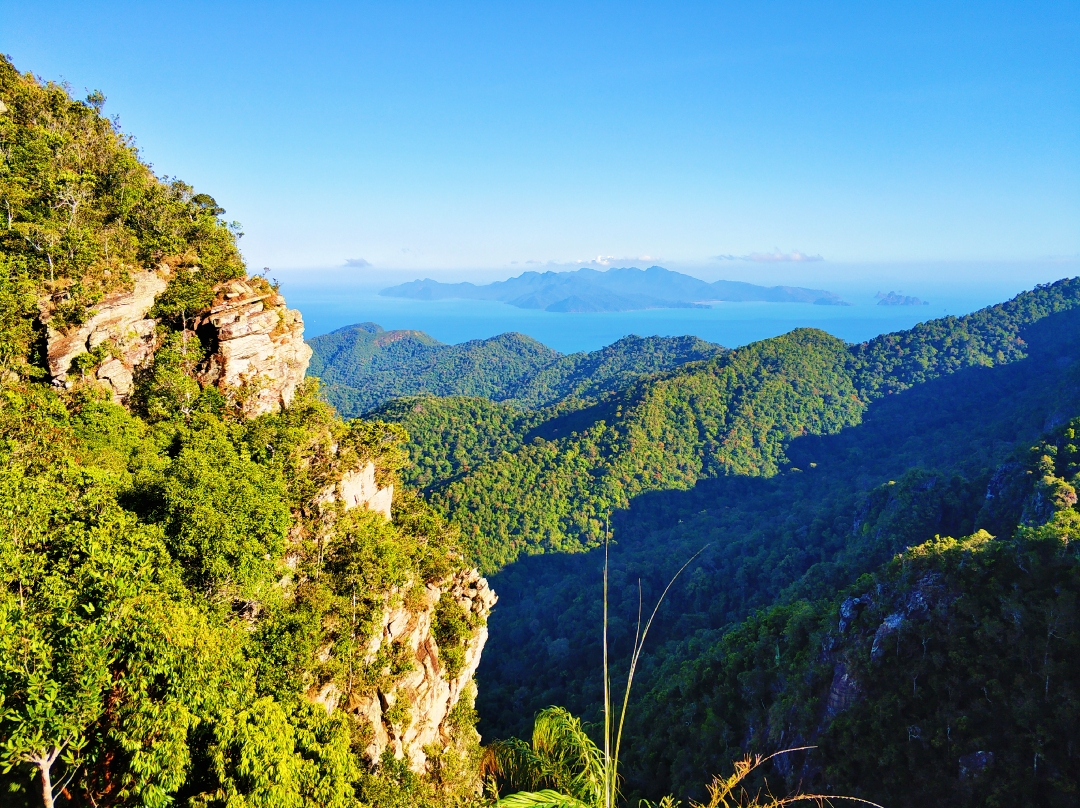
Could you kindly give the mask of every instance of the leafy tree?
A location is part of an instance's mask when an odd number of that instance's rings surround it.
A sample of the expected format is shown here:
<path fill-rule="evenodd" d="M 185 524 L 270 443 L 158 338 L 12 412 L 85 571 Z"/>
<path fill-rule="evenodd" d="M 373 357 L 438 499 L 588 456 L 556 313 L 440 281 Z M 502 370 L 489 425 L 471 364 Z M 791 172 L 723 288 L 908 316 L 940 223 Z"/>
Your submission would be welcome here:
<path fill-rule="evenodd" d="M 285 487 L 280 478 L 243 455 L 228 435 L 225 425 L 205 414 L 177 432 L 171 448 L 175 455 L 163 472 L 161 482 L 143 496 L 158 503 L 154 517 L 161 522 L 171 555 L 183 566 L 192 586 L 211 595 L 230 590 L 236 594 L 247 592 L 273 574 L 272 560 L 282 557 L 289 525 L 289 513 L 285 500 Z"/>
<path fill-rule="evenodd" d="M 68 88 L 19 74 L 7 58 L 0 58 L 0 96 L 7 110 L 0 118 L 0 252 L 8 263 L 13 262 L 47 302 L 46 311 L 52 325 L 60 329 L 83 320 L 92 306 L 104 295 L 128 285 L 132 271 L 167 264 L 175 270 L 161 312 L 180 314 L 205 298 L 208 289 L 221 280 L 244 276 L 245 270 L 236 245 L 236 232 L 218 218 L 222 211 L 212 199 L 177 180 L 160 180 L 139 160 L 133 141 L 102 115 L 104 96 L 96 91 L 84 101 L 73 100 Z M 32 313 L 24 311 L 20 319 L 29 319 Z"/>

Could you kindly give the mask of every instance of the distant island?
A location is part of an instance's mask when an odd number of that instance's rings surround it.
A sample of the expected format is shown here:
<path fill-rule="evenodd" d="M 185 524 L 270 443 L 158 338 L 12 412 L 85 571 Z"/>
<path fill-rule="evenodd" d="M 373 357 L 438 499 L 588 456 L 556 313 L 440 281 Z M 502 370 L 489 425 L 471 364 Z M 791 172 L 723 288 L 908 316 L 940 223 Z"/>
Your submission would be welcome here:
<path fill-rule="evenodd" d="M 617 268 L 601 271 L 588 268 L 562 272 L 527 272 L 510 279 L 483 285 L 468 283 L 443 283 L 431 279 L 417 280 L 381 290 L 380 295 L 421 300 L 434 300 L 454 298 L 498 301 L 521 308 L 546 310 L 552 312 L 611 312 L 661 308 L 709 308 L 713 303 L 757 301 L 849 306 L 835 293 L 824 290 L 785 286 L 768 287 L 742 282 L 721 280 L 711 283 L 657 266 L 643 270 L 635 267 Z"/>
<path fill-rule="evenodd" d="M 878 299 L 878 305 L 893 306 L 906 306 L 929 305 L 929 303 L 913 296 L 905 296 L 897 292 L 891 291 L 887 293 L 878 292 L 875 297 Z"/>

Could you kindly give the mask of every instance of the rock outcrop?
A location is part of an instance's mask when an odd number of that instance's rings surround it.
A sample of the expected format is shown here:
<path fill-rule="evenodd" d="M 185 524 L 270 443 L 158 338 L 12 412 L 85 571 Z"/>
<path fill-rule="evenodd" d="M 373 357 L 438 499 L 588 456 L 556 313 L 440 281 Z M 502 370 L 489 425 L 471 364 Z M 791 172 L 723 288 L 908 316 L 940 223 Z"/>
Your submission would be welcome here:
<path fill-rule="evenodd" d="M 284 298 L 260 277 L 228 281 L 215 288 L 215 297 L 208 310 L 194 314 L 192 323 L 208 356 L 195 375 L 202 387 L 214 385 L 227 394 L 247 417 L 280 410 L 290 403 L 305 374 L 312 351 L 303 340 L 303 321 L 299 312 L 286 307 Z M 43 318 L 46 322 L 48 371 L 54 384 L 70 387 L 75 380 L 72 362 L 77 356 L 106 348 L 96 367 L 88 372 L 111 392 L 116 402 L 123 403 L 132 394 L 136 372 L 149 364 L 159 345 L 158 321 L 148 316 L 158 296 L 166 289 L 172 270 L 164 263 L 157 269 L 135 273 L 131 290 L 117 291 L 100 301 L 84 324 L 61 330 L 50 327 L 43 305 Z"/>
<path fill-rule="evenodd" d="M 445 749 L 452 741 L 450 713 L 462 698 L 476 671 L 487 636 L 486 620 L 497 599 L 484 578 L 474 569 L 457 573 L 439 585 L 430 584 L 425 588 L 421 606 L 410 609 L 405 603 L 393 603 L 399 592 L 390 593 L 381 621 L 367 647 L 366 664 L 374 664 L 381 650 L 396 644 L 407 652 L 413 668 L 391 683 L 364 693 L 353 693 L 343 704 L 341 691 L 332 683 L 309 692 L 309 697 L 325 706 L 327 710 L 345 709 L 361 717 L 371 730 L 364 756 L 376 762 L 388 747 L 397 759 L 405 759 L 412 771 L 422 773 L 427 767 L 426 747 L 436 744 Z M 442 597 L 453 597 L 466 613 L 473 615 L 480 625 L 465 643 L 463 663 L 454 676 L 450 676 L 433 632 L 436 607 Z"/>
<path fill-rule="evenodd" d="M 360 468 L 345 472 L 337 484 L 326 489 L 316 500 L 320 506 L 338 501 L 342 501 L 346 510 L 356 507 L 363 507 L 381 514 L 389 521 L 391 517 L 391 510 L 394 487 L 392 484 L 380 488 L 375 479 L 375 464 L 369 461 Z"/>
<path fill-rule="evenodd" d="M 199 317 L 196 330 L 208 350 L 208 359 L 196 378 L 205 386 L 212 384 L 231 394 L 239 393 L 238 401 L 245 415 L 250 417 L 288 407 L 305 374 L 313 350 L 303 341 L 303 321 L 299 312 L 287 308 L 283 297 L 261 278 L 230 280 L 218 286 L 209 311 Z"/>
<path fill-rule="evenodd" d="M 156 320 L 147 317 L 157 298 L 166 288 L 169 270 L 164 268 L 136 273 L 133 277 L 133 288 L 129 291 L 119 291 L 107 296 L 95 306 L 94 314 L 80 325 L 61 331 L 53 328 L 46 323 L 48 371 L 54 384 L 70 387 L 73 382 L 72 360 L 78 355 L 91 352 L 108 342 L 108 356 L 97 366 L 95 377 L 111 391 L 115 400 L 124 401 L 133 389 L 133 372 L 148 360 L 157 348 Z"/>

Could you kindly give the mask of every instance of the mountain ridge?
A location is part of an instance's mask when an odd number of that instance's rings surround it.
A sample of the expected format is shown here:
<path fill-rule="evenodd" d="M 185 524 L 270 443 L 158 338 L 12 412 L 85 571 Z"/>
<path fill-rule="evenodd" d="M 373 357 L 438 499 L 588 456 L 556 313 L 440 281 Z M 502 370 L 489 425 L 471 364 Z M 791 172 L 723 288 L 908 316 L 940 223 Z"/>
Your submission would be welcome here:
<path fill-rule="evenodd" d="M 695 337 L 639 337 L 632 334 L 596 351 L 564 355 L 523 334 L 508 332 L 494 337 L 447 345 L 420 331 L 405 330 L 387 331 L 373 323 L 360 323 L 309 340 L 313 355 L 308 373 L 323 380 L 325 397 L 347 418 L 371 412 L 396 398 L 419 395 L 478 396 L 523 407 L 546 407 L 568 397 L 593 399 L 630 383 L 634 378 L 714 356 L 726 349 Z"/>
<path fill-rule="evenodd" d="M 1045 285 L 964 317 L 946 317 L 853 345 L 810 327 L 729 350 L 693 338 L 627 337 L 598 351 L 564 356 L 519 333 L 448 347 L 423 332 L 359 323 L 323 341 L 315 368 L 359 402 L 419 390 L 345 422 L 302 375 L 301 323 L 268 280 L 250 276 L 214 198 L 155 175 L 101 112 L 101 93 L 77 102 L 66 88 L 20 74 L 0 55 L 0 196 L 8 206 L 0 243 L 0 781 L 5 806 L 103 805 L 371 808 L 489 808 L 511 788 L 494 736 L 529 738 L 538 709 L 557 704 L 581 718 L 575 748 L 603 722 L 604 682 L 624 677 L 645 603 L 666 594 L 639 666 L 623 743 L 622 791 L 613 804 L 702 804 L 710 775 L 723 777 L 744 754 L 768 756 L 740 804 L 802 789 L 860 797 L 897 808 L 1033 805 L 1072 808 L 1080 782 L 1080 320 L 1080 277 Z M 502 745 L 540 755 L 554 789 L 576 774 L 549 754 L 542 722 L 535 746 Z M 571 292 L 547 305 L 608 305 Z M 621 269 L 628 301 L 645 273 Z M 495 573 L 496 596 L 470 560 Z M 548 802 L 549 791 L 500 803 Z"/>
<path fill-rule="evenodd" d="M 695 713 L 697 683 L 677 678 L 732 627 L 742 627 L 744 644 L 766 630 L 750 622 L 753 609 L 786 608 L 784 619 L 796 631 L 805 608 L 795 602 L 832 596 L 897 553 L 939 535 L 968 536 L 982 526 L 1009 536 L 1019 516 L 997 513 L 987 503 L 1008 501 L 1011 479 L 1028 480 L 1008 456 L 1080 412 L 1080 280 L 1068 278 L 963 317 L 944 318 L 851 346 L 808 328 L 639 380 L 584 407 L 520 414 L 493 404 L 482 410 L 463 399 L 426 399 L 379 415 L 402 424 L 411 435 L 410 454 L 430 458 L 417 472 L 432 504 L 464 528 L 467 547 L 485 556 L 503 600 L 491 623 L 489 654 L 481 664 L 479 708 L 484 736 L 526 735 L 531 712 L 555 702 L 592 721 L 599 720 L 598 646 L 600 538 L 609 523 L 616 539 L 611 553 L 612 659 L 621 667 L 631 642 L 640 578 L 646 600 L 656 597 L 680 563 L 707 542 L 712 545 L 671 593 L 654 629 L 664 646 L 649 651 L 638 677 L 649 698 L 640 721 L 632 718 L 627 792 L 654 799 L 668 792 L 703 798 L 700 773 L 745 748 L 768 754 L 803 723 L 799 689 L 775 699 L 795 717 L 770 712 L 769 733 L 744 734 L 762 722 L 749 703 L 747 723 L 716 724 L 717 705 Z M 794 768 L 887 804 L 908 805 L 894 789 L 911 771 L 877 781 L 829 763 L 826 770 Z M 982 741 L 960 734 L 962 758 Z M 843 739 L 829 759 L 842 759 L 851 742 Z M 947 804 L 969 806 L 962 788 Z M 805 703 L 808 712 L 825 697 L 816 692 Z M 1055 483 L 1060 499 L 1072 489 Z M 753 645 L 736 650 L 753 658 Z M 872 749 L 858 758 L 870 766 Z M 679 719 L 658 731 L 668 715 Z"/>
<path fill-rule="evenodd" d="M 512 278 L 483 285 L 476 285 L 469 282 L 445 283 L 429 279 L 417 280 L 384 289 L 379 294 L 385 296 L 424 300 L 459 298 L 498 301 L 521 308 L 570 313 L 581 312 L 628 311 L 656 308 L 709 308 L 713 302 L 798 302 L 822 305 L 848 305 L 836 294 L 825 290 L 786 286 L 765 287 L 744 282 L 721 280 L 711 283 L 657 266 L 652 266 L 644 270 L 634 267 L 613 268 L 603 271 L 587 268 L 562 272 L 542 272 L 528 271 Z"/>

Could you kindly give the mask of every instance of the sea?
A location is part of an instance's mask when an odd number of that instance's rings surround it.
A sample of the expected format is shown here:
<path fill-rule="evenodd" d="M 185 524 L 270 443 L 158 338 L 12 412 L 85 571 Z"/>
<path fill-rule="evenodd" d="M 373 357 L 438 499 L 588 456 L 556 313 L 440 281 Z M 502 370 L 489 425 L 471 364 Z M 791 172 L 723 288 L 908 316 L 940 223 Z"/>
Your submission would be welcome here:
<path fill-rule="evenodd" d="M 899 290 L 928 301 L 928 305 L 879 306 L 876 292 L 891 291 L 904 277 L 825 278 L 799 284 L 841 293 L 850 306 L 828 306 L 798 303 L 720 302 L 709 308 L 659 309 L 626 312 L 558 313 L 518 308 L 505 303 L 457 299 L 422 301 L 380 296 L 379 290 L 402 280 L 399 274 L 393 277 L 359 276 L 335 270 L 282 271 L 277 278 L 290 306 L 302 311 L 307 339 L 360 322 L 373 322 L 388 330 L 409 329 L 422 331 L 444 343 L 451 344 L 513 332 L 523 333 L 562 353 L 596 350 L 628 335 L 693 336 L 731 348 L 805 327 L 819 328 L 850 343 L 866 341 L 880 334 L 907 329 L 923 321 L 950 315 L 962 315 L 1005 300 L 1037 283 L 1077 274 L 1075 265 L 1054 265 L 1024 272 L 972 272 L 936 280 L 928 272 Z M 419 272 L 416 278 L 434 274 Z"/>

